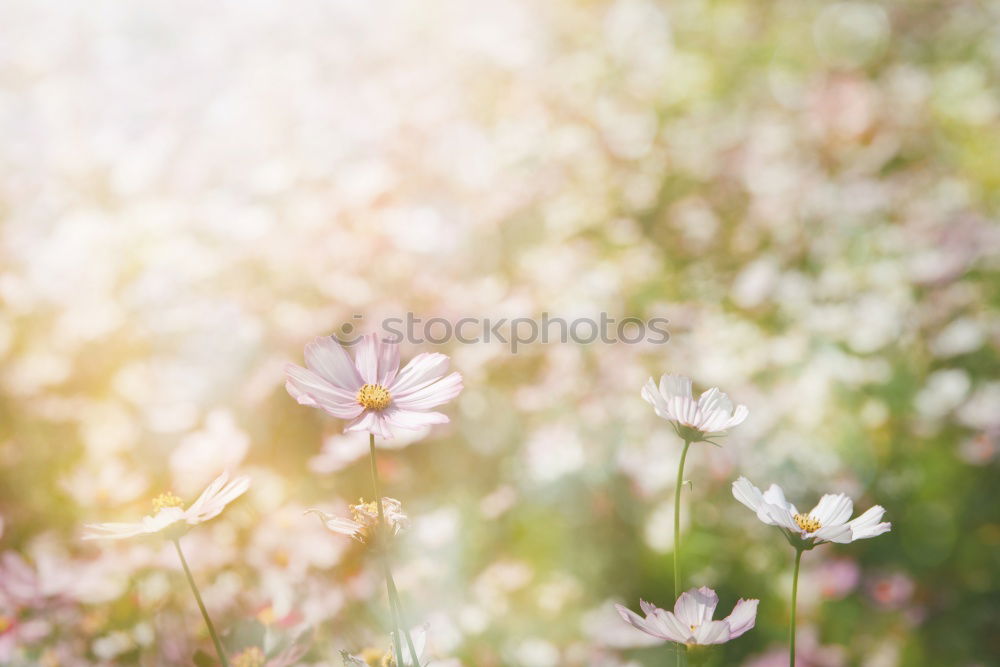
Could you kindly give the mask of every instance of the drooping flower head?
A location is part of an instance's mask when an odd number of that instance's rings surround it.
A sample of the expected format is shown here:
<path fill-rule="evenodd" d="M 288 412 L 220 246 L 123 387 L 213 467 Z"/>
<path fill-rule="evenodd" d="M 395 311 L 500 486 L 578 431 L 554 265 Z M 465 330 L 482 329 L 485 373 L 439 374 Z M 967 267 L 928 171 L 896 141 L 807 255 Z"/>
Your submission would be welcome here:
<path fill-rule="evenodd" d="M 340 517 L 315 508 L 306 510 L 307 514 L 312 513 L 317 514 L 329 530 L 349 536 L 358 541 L 364 543 L 370 542 L 375 536 L 379 522 L 377 503 L 374 501 L 365 503 L 361 498 L 358 504 L 351 505 L 352 518 Z M 393 536 L 409 526 L 408 517 L 402 510 L 400 501 L 389 497 L 383 497 L 382 501 L 385 520 Z"/>
<path fill-rule="evenodd" d="M 376 334 L 362 337 L 354 361 L 334 337 L 319 337 L 307 345 L 304 353 L 307 369 L 290 363 L 286 367 L 286 389 L 300 404 L 319 408 L 340 419 L 350 420 L 344 431 L 366 431 L 383 438 L 393 438 L 393 428 L 414 429 L 450 421 L 446 415 L 430 410 L 456 397 L 463 388 L 461 375 L 457 372 L 447 373 L 449 361 L 447 356 L 439 353 L 422 353 L 413 358 L 403 369 L 399 370 L 399 343 L 381 341 Z"/>
<path fill-rule="evenodd" d="M 188 508 L 184 509 L 183 500 L 169 492 L 160 495 L 153 499 L 153 514 L 145 516 L 140 522 L 124 523 L 119 522 L 88 524 L 83 539 L 123 539 L 141 535 L 160 533 L 166 531 L 169 538 L 179 536 L 190 527 L 202 523 L 218 516 L 227 505 L 238 498 L 248 489 L 250 481 L 249 477 L 243 476 L 230 480 L 228 472 L 224 472 L 216 478 Z"/>
<path fill-rule="evenodd" d="M 621 605 L 615 605 L 618 612 L 626 622 L 645 633 L 663 640 L 691 646 L 700 645 L 720 644 L 739 637 L 754 627 L 759 599 L 740 599 L 729 616 L 721 620 L 712 620 L 718 601 L 718 596 L 712 589 L 702 587 L 682 593 L 675 604 L 673 612 L 667 611 L 643 600 L 639 602 L 645 618 Z"/>
<path fill-rule="evenodd" d="M 806 513 L 800 513 L 795 506 L 786 500 L 783 490 L 774 483 L 763 493 L 747 479 L 742 476 L 732 484 L 733 495 L 741 503 L 756 513 L 759 520 L 766 524 L 779 527 L 794 545 L 810 548 L 825 542 L 847 543 L 880 535 L 891 530 L 891 523 L 881 521 L 885 511 L 883 507 L 876 505 L 852 520 L 853 503 L 845 494 L 825 494 L 812 510 Z M 805 544 L 793 541 L 800 538 Z"/>
<path fill-rule="evenodd" d="M 712 434 L 720 434 L 744 421 L 750 413 L 745 405 L 740 405 L 735 408 L 727 395 L 714 387 L 702 393 L 699 399 L 695 400 L 692 393 L 692 381 L 687 377 L 665 374 L 661 378 L 658 386 L 651 377 L 644 386 L 641 393 L 643 399 L 652 405 L 657 415 L 673 424 L 681 437 L 692 442 L 704 441 Z"/>
<path fill-rule="evenodd" d="M 356 654 L 352 654 L 346 651 L 341 650 L 341 656 L 345 667 L 397 667 L 397 662 L 393 653 L 392 648 L 384 649 L 369 647 Z M 427 646 L 427 631 L 425 625 L 412 630 L 412 640 L 421 665 L 429 663 L 424 654 Z M 413 667 L 412 658 L 408 652 L 403 651 L 403 663 L 405 667 Z"/>

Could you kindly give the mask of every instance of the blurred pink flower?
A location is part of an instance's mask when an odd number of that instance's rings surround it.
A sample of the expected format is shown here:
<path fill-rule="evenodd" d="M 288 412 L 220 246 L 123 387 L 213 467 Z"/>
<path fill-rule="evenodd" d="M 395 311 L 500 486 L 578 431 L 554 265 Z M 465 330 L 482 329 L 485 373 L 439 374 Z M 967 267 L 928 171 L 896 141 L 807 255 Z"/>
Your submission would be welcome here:
<path fill-rule="evenodd" d="M 250 481 L 249 477 L 241 476 L 229 481 L 228 472 L 224 472 L 215 479 L 189 508 L 183 510 L 183 501 L 171 493 L 162 494 L 153 500 L 154 514 L 145 516 L 141 521 L 132 523 L 103 523 L 86 525 L 87 531 L 82 539 L 123 539 L 140 535 L 159 533 L 182 521 L 186 524 L 184 528 L 202 523 L 218 516 L 227 505 L 238 498 L 248 489 Z"/>
<path fill-rule="evenodd" d="M 848 543 L 881 535 L 891 529 L 891 523 L 880 522 L 885 510 L 880 506 L 874 506 L 853 520 L 848 521 L 853 511 L 853 502 L 844 494 L 825 494 L 809 513 L 799 513 L 795 506 L 787 501 L 781 488 L 773 483 L 764 494 L 742 475 L 732 486 L 732 493 L 738 501 L 756 513 L 759 519 L 766 524 L 777 526 L 785 531 L 788 536 L 799 535 L 802 540 L 811 541 L 814 545 L 826 542 Z"/>
<path fill-rule="evenodd" d="M 682 593 L 675 604 L 673 612 L 666 611 L 641 599 L 640 603 L 645 619 L 622 605 L 615 605 L 621 617 L 635 628 L 660 639 L 688 645 L 720 644 L 740 636 L 754 627 L 759 599 L 740 599 L 729 616 L 722 620 L 711 620 L 718 602 L 718 595 L 706 586 Z"/>
<path fill-rule="evenodd" d="M 819 568 L 819 590 L 825 598 L 839 599 L 844 597 L 856 588 L 860 577 L 860 568 L 854 560 L 847 558 L 835 558 L 822 563 Z"/>
<path fill-rule="evenodd" d="M 374 534 L 379 522 L 378 511 L 376 501 L 366 503 L 362 502 L 351 506 L 352 519 L 337 516 L 315 508 L 306 510 L 306 514 L 313 513 L 318 515 L 329 530 L 349 536 L 358 541 L 364 543 L 370 541 Z M 402 511 L 400 501 L 389 497 L 383 497 L 382 501 L 385 520 L 393 534 L 397 534 L 408 526 L 408 516 Z"/>
<path fill-rule="evenodd" d="M 873 601 L 881 607 L 888 609 L 899 609 L 905 606 L 911 599 L 916 588 L 913 579 L 901 572 L 893 573 L 879 576 L 867 583 L 867 591 Z"/>
<path fill-rule="evenodd" d="M 286 367 L 286 390 L 301 404 L 322 409 L 335 417 L 350 420 L 344 431 L 365 431 L 383 438 L 393 438 L 393 427 L 414 430 L 433 424 L 447 423 L 449 419 L 443 413 L 428 411 L 456 397 L 463 387 L 461 374 L 454 372 L 445 376 L 449 361 L 446 355 L 435 353 L 423 353 L 414 357 L 400 372 L 398 343 L 383 342 L 374 334 L 369 334 L 360 343 L 356 357 L 353 361 L 334 337 L 319 337 L 305 347 L 306 369 L 290 363 Z"/>
<path fill-rule="evenodd" d="M 641 391 L 642 398 L 652 405 L 657 415 L 675 424 L 681 437 L 695 441 L 703 440 L 710 434 L 723 432 L 742 423 L 750 413 L 745 405 L 740 405 L 735 408 L 727 395 L 714 387 L 702 393 L 699 399 L 695 400 L 692 393 L 692 381 L 685 377 L 666 374 L 661 377 L 658 387 L 651 377 Z"/>

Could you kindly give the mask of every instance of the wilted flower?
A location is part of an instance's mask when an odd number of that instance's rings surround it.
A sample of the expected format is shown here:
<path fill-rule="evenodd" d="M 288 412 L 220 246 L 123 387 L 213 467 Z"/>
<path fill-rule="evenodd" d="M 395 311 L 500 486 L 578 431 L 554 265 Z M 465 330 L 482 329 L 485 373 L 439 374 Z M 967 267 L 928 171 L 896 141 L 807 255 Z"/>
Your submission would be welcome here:
<path fill-rule="evenodd" d="M 622 618 L 634 627 L 657 638 L 686 645 L 699 645 L 720 644 L 740 636 L 754 627 L 759 599 L 740 599 L 729 616 L 722 620 L 711 620 L 718 602 L 718 596 L 712 589 L 702 587 L 682 593 L 675 604 L 673 612 L 663 610 L 641 599 L 640 603 L 645 619 L 622 605 L 615 605 Z"/>
<path fill-rule="evenodd" d="M 370 647 L 362 650 L 359 654 L 351 654 L 346 651 L 341 651 L 341 656 L 345 667 L 397 667 L 397 662 L 391 648 L 385 650 Z M 412 640 L 421 665 L 427 664 L 424 654 L 427 642 L 427 633 L 425 627 L 413 629 Z M 404 650 L 403 659 L 403 666 L 413 666 L 412 657 Z"/>
<path fill-rule="evenodd" d="M 880 521 L 885 511 L 881 506 L 874 506 L 853 520 L 849 520 L 853 511 L 853 503 L 845 494 L 825 494 L 809 513 L 799 513 L 795 506 L 787 501 L 781 488 L 773 483 L 764 494 L 745 477 L 740 477 L 732 486 L 733 495 L 741 503 L 755 512 L 763 523 L 780 527 L 790 540 L 796 535 L 808 543 L 807 549 L 825 542 L 847 543 L 880 535 L 891 530 L 891 523 Z"/>
<path fill-rule="evenodd" d="M 375 534 L 379 523 L 378 508 L 376 501 L 364 502 L 362 498 L 358 503 L 350 507 L 352 515 L 351 519 L 336 516 L 315 508 L 306 510 L 306 514 L 313 513 L 319 515 L 325 526 L 331 531 L 347 535 L 360 542 L 365 543 L 371 541 Z M 408 518 L 402 510 L 400 501 L 389 497 L 383 497 L 382 502 L 385 521 L 394 536 L 409 525 Z"/>
<path fill-rule="evenodd" d="M 322 409 L 335 417 L 351 420 L 344 431 L 365 431 L 383 438 L 393 438 L 392 428 L 417 429 L 433 424 L 447 423 L 449 419 L 444 414 L 429 410 L 456 397 L 463 388 L 461 375 L 456 372 L 446 375 L 449 361 L 447 356 L 439 353 L 423 353 L 416 356 L 400 372 L 398 343 L 382 342 L 375 333 L 362 338 L 354 361 L 333 337 L 319 337 L 305 347 L 306 369 L 290 363 L 286 367 L 286 390 L 301 404 Z"/>
<path fill-rule="evenodd" d="M 745 405 L 739 405 L 734 409 L 733 404 L 726 394 L 714 387 L 702 393 L 699 399 L 695 400 L 692 393 L 692 381 L 686 377 L 666 374 L 661 377 L 658 387 L 651 377 L 641 391 L 642 398 L 652 405 L 657 415 L 672 422 L 682 438 L 694 442 L 706 440 L 709 434 L 721 433 L 743 422 L 750 413 Z"/>
<path fill-rule="evenodd" d="M 122 522 L 88 524 L 83 539 L 122 539 L 147 534 L 160 533 L 180 523 L 184 524 L 177 530 L 172 530 L 171 535 L 183 533 L 188 527 L 202 523 L 219 515 L 226 506 L 240 496 L 248 489 L 250 481 L 249 477 L 241 476 L 229 481 L 228 472 L 222 472 L 188 508 L 184 510 L 182 499 L 169 492 L 160 495 L 153 499 L 154 514 L 145 516 L 141 521 L 132 523 Z"/>

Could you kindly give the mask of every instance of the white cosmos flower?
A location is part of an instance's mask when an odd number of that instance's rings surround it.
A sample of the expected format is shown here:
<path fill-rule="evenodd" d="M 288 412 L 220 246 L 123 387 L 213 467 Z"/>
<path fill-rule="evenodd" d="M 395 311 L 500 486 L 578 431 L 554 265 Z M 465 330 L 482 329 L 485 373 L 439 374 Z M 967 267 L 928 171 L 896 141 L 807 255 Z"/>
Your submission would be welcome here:
<path fill-rule="evenodd" d="M 733 495 L 741 503 L 756 513 L 758 518 L 766 524 L 776 526 L 784 530 L 789 537 L 798 536 L 813 546 L 825 542 L 847 543 L 880 535 L 891 530 L 891 523 L 881 521 L 886 510 L 877 504 L 852 520 L 853 502 L 844 494 L 828 494 L 823 496 L 815 507 L 807 513 L 799 513 L 795 506 L 787 501 L 781 488 L 773 483 L 764 494 L 742 475 L 732 486 Z"/>
<path fill-rule="evenodd" d="M 378 525 L 378 510 L 376 501 L 365 503 L 362 499 L 360 503 L 351 506 L 352 519 L 340 517 L 315 508 L 306 510 L 306 514 L 313 513 L 318 515 L 329 530 L 349 536 L 358 541 L 364 543 L 370 541 L 373 536 Z M 409 526 L 409 521 L 407 516 L 402 510 L 400 501 L 389 497 L 383 497 L 382 501 L 385 520 L 394 536 Z"/>
<path fill-rule="evenodd" d="M 674 423 L 680 435 L 692 441 L 702 441 L 710 433 L 721 433 L 741 423 L 747 418 L 749 411 L 745 405 L 740 405 L 735 408 L 727 395 L 714 387 L 702 393 L 699 399 L 695 400 L 692 393 L 692 380 L 686 377 L 666 374 L 661 377 L 658 387 L 651 377 L 641 391 L 642 398 L 652 405 L 657 415 Z"/>
<path fill-rule="evenodd" d="M 319 337 L 305 347 L 306 369 L 290 363 L 286 367 L 286 389 L 300 404 L 319 408 L 340 419 L 350 420 L 344 431 L 365 431 L 383 438 L 393 438 L 393 428 L 415 430 L 433 424 L 448 423 L 447 415 L 429 410 L 456 397 L 463 387 L 461 374 L 455 372 L 446 375 L 449 361 L 447 356 L 439 353 L 422 353 L 413 358 L 403 369 L 399 370 L 399 343 L 383 342 L 374 334 L 365 336 L 360 343 L 354 361 L 334 337 Z"/>
<path fill-rule="evenodd" d="M 682 593 L 675 604 L 673 612 L 663 610 L 641 599 L 640 603 L 645 619 L 622 605 L 615 605 L 622 618 L 634 627 L 657 638 L 686 645 L 697 645 L 720 644 L 740 636 L 754 627 L 759 599 L 740 599 L 729 616 L 722 620 L 712 620 L 718 601 L 718 596 L 712 589 L 702 587 Z"/>
<path fill-rule="evenodd" d="M 239 497 L 249 488 L 250 477 L 242 476 L 229 480 L 228 472 L 224 472 L 216 478 L 188 508 L 184 509 L 182 499 L 169 492 L 153 498 L 154 514 L 143 517 L 141 521 L 132 523 L 108 523 L 88 524 L 83 539 L 123 539 L 141 535 L 160 533 L 171 527 L 170 536 L 177 535 L 191 526 L 199 524 L 218 516 L 227 505 Z"/>

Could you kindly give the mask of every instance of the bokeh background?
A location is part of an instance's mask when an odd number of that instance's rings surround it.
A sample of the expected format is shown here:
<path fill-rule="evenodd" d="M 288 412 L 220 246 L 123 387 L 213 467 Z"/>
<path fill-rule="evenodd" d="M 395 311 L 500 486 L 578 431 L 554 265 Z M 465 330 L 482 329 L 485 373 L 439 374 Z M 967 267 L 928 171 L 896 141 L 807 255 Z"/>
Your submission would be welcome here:
<path fill-rule="evenodd" d="M 778 481 L 802 507 L 831 490 L 885 506 L 894 531 L 875 540 L 819 548 L 804 557 L 800 602 L 802 666 L 987 665 L 1000 663 L 999 283 L 1000 135 L 1000 7 L 992 2 L 595 1 L 336 0 L 205 2 L 4 0 L 0 14 L 0 654 L 2 665 L 182 665 L 211 648 L 170 546 L 154 540 L 100 545 L 79 540 L 83 522 L 138 519 L 167 488 L 189 499 L 227 466 L 254 477 L 249 494 L 183 540 L 196 577 L 231 650 L 309 641 L 304 664 L 339 665 L 338 651 L 387 646 L 385 602 L 378 573 L 359 546 L 325 531 L 303 508 L 341 509 L 369 490 L 363 439 L 341 436 L 338 421 L 296 404 L 283 390 L 282 367 L 314 336 L 339 332 L 346 321 L 372 331 L 383 316 L 625 316 L 669 318 L 667 345 L 535 344 L 513 353 L 502 344 L 404 346 L 404 357 L 432 349 L 449 353 L 467 388 L 448 409 L 452 424 L 380 452 L 385 492 L 402 500 L 414 524 L 397 545 L 397 578 L 414 624 L 428 623 L 431 653 L 476 666 L 661 665 L 669 651 L 647 646 L 613 614 L 612 602 L 671 604 L 672 494 L 680 441 L 638 396 L 646 377 L 669 371 L 693 376 L 698 388 L 719 385 L 752 413 L 722 444 L 692 448 L 683 511 L 685 580 L 718 589 L 725 609 L 741 596 L 761 598 L 757 629 L 717 650 L 718 665 L 783 665 L 792 550 L 731 498 L 729 483 L 743 473 L 761 486 Z"/>

